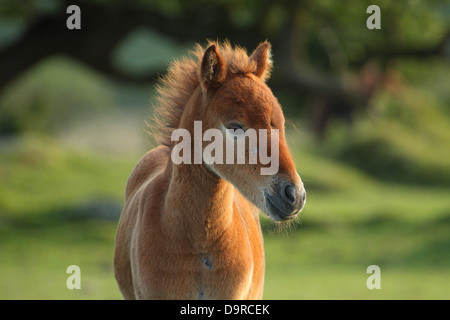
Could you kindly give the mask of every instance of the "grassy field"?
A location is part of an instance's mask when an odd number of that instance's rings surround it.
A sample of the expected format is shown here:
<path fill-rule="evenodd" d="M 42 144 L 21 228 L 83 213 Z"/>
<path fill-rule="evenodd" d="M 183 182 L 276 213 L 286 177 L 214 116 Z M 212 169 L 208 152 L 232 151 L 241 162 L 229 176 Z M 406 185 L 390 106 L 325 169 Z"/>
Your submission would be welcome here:
<path fill-rule="evenodd" d="M 262 223 L 265 235 L 266 269 L 265 299 L 450 299 L 450 267 L 450 213 L 449 190 L 445 185 L 429 186 L 398 184 L 377 179 L 361 170 L 320 154 L 317 148 L 292 143 L 293 154 L 308 191 L 307 205 L 299 221 L 289 228 L 281 228 L 263 217 Z M 114 280 L 112 262 L 115 230 L 123 201 L 123 192 L 127 178 L 139 157 L 136 153 L 116 155 L 68 146 L 59 139 L 33 135 L 27 135 L 2 141 L 0 156 L 0 272 L 0 299 L 121 299 Z M 76 264 L 81 267 L 81 290 L 67 290 L 67 266 Z M 367 275 L 366 270 L 369 265 L 378 265 L 381 270 L 381 290 L 369 290 L 366 286 Z"/>

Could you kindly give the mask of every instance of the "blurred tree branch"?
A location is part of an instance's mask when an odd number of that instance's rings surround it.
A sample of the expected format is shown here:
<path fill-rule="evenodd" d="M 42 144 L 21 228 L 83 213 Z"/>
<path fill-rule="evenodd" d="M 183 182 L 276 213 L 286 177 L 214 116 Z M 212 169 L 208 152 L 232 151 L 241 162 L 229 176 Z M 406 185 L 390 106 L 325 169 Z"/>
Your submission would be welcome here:
<path fill-rule="evenodd" d="M 447 31 L 441 39 L 435 43 L 425 48 L 421 47 L 386 47 L 381 50 L 376 50 L 367 51 L 364 57 L 355 64 L 358 65 L 363 65 L 368 62 L 375 59 L 380 61 L 381 64 L 384 65 L 392 59 L 403 58 L 426 58 L 435 56 L 438 57 L 443 57 L 448 59 L 450 56 L 450 31 Z"/>

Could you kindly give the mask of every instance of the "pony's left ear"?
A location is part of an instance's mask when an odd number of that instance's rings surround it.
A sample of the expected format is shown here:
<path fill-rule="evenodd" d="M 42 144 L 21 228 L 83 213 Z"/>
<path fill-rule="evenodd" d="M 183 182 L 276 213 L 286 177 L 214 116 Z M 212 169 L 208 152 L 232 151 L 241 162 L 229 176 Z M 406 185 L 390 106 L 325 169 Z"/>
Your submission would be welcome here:
<path fill-rule="evenodd" d="M 269 78 L 272 67 L 271 52 L 271 46 L 269 42 L 265 41 L 258 46 L 249 58 L 256 63 L 256 69 L 254 72 L 255 75 L 259 77 L 264 81 Z"/>

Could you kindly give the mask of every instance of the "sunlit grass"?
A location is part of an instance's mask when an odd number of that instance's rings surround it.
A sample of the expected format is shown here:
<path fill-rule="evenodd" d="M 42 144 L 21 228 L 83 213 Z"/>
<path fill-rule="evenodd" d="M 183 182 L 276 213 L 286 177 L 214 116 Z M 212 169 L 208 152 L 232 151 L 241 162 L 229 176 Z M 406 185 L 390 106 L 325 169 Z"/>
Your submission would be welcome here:
<path fill-rule="evenodd" d="M 93 154 L 65 148 L 50 138 L 26 137 L 12 142 L 10 147 L 5 145 L 0 156 L 0 175 L 2 182 L 0 186 L 0 209 L 3 216 L 17 216 L 45 212 L 72 206 L 82 202 L 90 201 L 99 198 L 111 198 L 119 201 L 123 200 L 126 181 L 134 165 L 133 160 L 128 161 L 118 157 L 110 156 L 97 157 Z"/>

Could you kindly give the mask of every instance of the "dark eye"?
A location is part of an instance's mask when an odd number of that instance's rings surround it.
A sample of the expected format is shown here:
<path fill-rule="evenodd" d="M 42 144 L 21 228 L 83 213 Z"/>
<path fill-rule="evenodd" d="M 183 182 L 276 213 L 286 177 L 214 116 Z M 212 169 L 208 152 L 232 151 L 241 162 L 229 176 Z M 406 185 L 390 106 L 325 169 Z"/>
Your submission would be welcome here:
<path fill-rule="evenodd" d="M 227 129 L 232 130 L 237 130 L 239 129 L 245 131 L 244 126 L 242 123 L 238 122 L 229 122 L 227 125 Z"/>
<path fill-rule="evenodd" d="M 245 132 L 245 128 L 243 124 L 239 122 L 237 122 L 231 121 L 233 122 L 229 122 L 226 127 L 230 132 L 230 133 L 236 137 L 239 136 L 243 135 Z"/>

